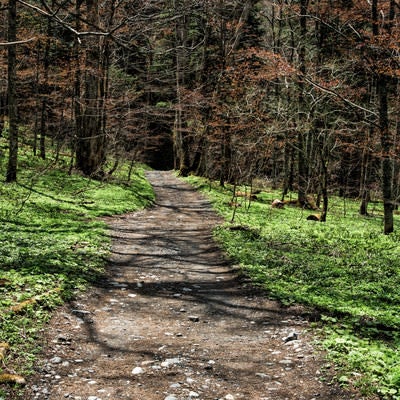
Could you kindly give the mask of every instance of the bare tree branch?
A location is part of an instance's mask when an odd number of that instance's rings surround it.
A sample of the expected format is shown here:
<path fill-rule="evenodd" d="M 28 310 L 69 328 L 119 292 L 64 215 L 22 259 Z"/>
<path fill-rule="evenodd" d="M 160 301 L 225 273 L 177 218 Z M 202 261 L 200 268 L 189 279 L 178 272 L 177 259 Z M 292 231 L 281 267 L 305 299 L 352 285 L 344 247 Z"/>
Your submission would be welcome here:
<path fill-rule="evenodd" d="M 42 9 L 36 6 L 22 0 L 18 0 L 19 3 L 25 6 L 34 10 L 40 14 L 46 16 L 50 18 L 52 18 L 61 25 L 79 37 L 82 36 L 109 36 L 110 34 L 109 32 L 105 32 L 100 30 L 98 31 L 88 31 L 80 32 L 75 29 L 69 24 L 65 22 L 60 18 L 53 12 L 49 12 Z"/>
<path fill-rule="evenodd" d="M 0 46 L 10 46 L 22 44 L 28 43 L 33 41 L 36 40 L 36 37 L 35 37 L 28 39 L 19 41 L 9 42 L 1 43 L 0 41 Z"/>
<path fill-rule="evenodd" d="M 315 87 L 340 99 L 341 100 L 345 103 L 368 114 L 377 117 L 378 115 L 377 113 L 360 105 L 353 102 L 347 98 L 338 93 L 315 82 L 304 76 L 303 75 L 303 79 L 310 84 Z"/>

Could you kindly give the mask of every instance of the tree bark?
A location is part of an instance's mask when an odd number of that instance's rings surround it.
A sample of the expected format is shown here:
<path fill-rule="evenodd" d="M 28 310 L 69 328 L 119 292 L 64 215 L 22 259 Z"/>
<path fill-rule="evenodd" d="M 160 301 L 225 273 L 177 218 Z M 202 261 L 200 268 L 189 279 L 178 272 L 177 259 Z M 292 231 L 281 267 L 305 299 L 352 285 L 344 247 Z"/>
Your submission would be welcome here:
<path fill-rule="evenodd" d="M 177 105 L 175 114 L 174 135 L 175 158 L 177 167 L 181 176 L 188 176 L 190 169 L 190 143 L 186 129 L 184 117 L 184 107 L 181 90 L 185 85 L 185 77 L 188 68 L 187 49 L 189 22 L 189 16 L 186 9 L 184 0 L 175 0 L 174 5 L 175 13 L 178 17 L 175 24 L 176 68 L 176 85 Z"/>
<path fill-rule="evenodd" d="M 16 83 L 16 44 L 8 45 L 8 90 L 7 88 L 8 104 L 9 130 L 9 155 L 6 176 L 6 182 L 15 182 L 17 179 L 18 155 L 18 135 L 17 112 Z M 17 11 L 16 0 L 9 0 L 8 5 L 8 41 L 12 43 L 16 42 L 17 22 Z"/>
<path fill-rule="evenodd" d="M 384 234 L 391 234 L 394 230 L 394 222 L 393 213 L 394 209 L 393 190 L 393 162 L 391 157 L 392 145 L 392 140 L 389 127 L 388 104 L 388 85 L 387 78 L 383 72 L 377 71 L 377 90 L 378 102 L 379 124 L 382 153 L 382 189 L 384 208 Z M 371 8 L 372 26 L 372 32 L 374 36 L 379 35 L 378 4 L 378 0 L 372 0 Z"/>
<path fill-rule="evenodd" d="M 46 40 L 44 56 L 44 74 L 43 85 L 45 89 L 45 93 L 42 94 L 41 114 L 40 121 L 40 139 L 39 143 L 40 157 L 45 160 L 46 156 L 46 146 L 47 122 L 48 94 L 49 75 L 50 59 L 49 61 L 50 53 L 50 36 L 52 28 L 52 23 L 51 18 L 48 18 L 47 23 L 47 34 L 48 36 Z"/>
<path fill-rule="evenodd" d="M 105 161 L 105 138 L 103 126 L 104 119 L 102 114 L 104 110 L 102 103 L 103 99 L 104 72 L 101 67 L 101 57 L 100 40 L 98 36 L 94 36 L 87 39 L 86 61 L 85 66 L 84 89 L 83 93 L 80 124 L 78 134 L 78 140 L 76 152 L 76 160 L 77 168 L 86 175 L 98 178 L 103 175 L 102 167 Z M 99 17 L 98 0 L 86 0 L 87 16 L 87 20 L 90 27 L 98 26 L 99 22 Z"/>
<path fill-rule="evenodd" d="M 308 0 L 301 0 L 300 7 L 300 34 L 299 63 L 300 74 L 299 79 L 299 94 L 298 98 L 299 106 L 299 112 L 297 144 L 298 150 L 298 200 L 301 205 L 305 205 L 307 201 L 306 197 L 307 191 L 308 176 L 307 175 L 306 152 L 306 134 L 302 125 L 305 123 L 305 117 L 306 111 L 305 107 L 304 82 L 304 77 L 306 73 L 306 63 L 305 56 L 306 54 L 305 43 L 307 31 L 307 10 Z"/>
<path fill-rule="evenodd" d="M 381 133 L 381 143 L 383 156 L 382 167 L 382 187 L 384 207 L 384 233 L 388 234 L 393 232 L 394 228 L 393 209 L 394 211 L 393 190 L 392 186 L 393 180 L 393 162 L 390 155 L 392 148 L 392 142 L 389 129 L 388 112 L 388 106 L 387 79 L 384 75 L 380 75 L 378 79 L 377 86 L 379 101 L 379 121 Z"/>

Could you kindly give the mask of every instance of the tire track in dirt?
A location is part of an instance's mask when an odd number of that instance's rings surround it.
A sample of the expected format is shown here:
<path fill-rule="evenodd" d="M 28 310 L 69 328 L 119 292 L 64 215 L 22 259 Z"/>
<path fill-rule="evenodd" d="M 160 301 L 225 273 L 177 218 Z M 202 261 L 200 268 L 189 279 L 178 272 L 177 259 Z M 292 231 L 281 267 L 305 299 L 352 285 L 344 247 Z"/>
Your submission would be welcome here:
<path fill-rule="evenodd" d="M 212 210 L 208 201 L 171 173 L 154 171 L 147 173 L 157 195 L 154 207 L 127 215 L 107 219 L 113 242 L 108 277 L 102 284 L 81 295 L 76 301 L 57 312 L 45 334 L 46 343 L 43 356 L 37 367 L 38 372 L 23 398 L 57 400 L 63 399 L 98 400 L 113 399 L 150 400 L 223 399 L 227 400 L 346 399 L 355 397 L 333 385 L 321 383 L 321 356 L 314 352 L 308 324 L 298 308 L 286 309 L 265 297 L 238 278 L 232 266 L 212 239 L 211 229 L 221 221 Z M 294 332 L 298 333 L 297 340 L 282 340 Z"/>

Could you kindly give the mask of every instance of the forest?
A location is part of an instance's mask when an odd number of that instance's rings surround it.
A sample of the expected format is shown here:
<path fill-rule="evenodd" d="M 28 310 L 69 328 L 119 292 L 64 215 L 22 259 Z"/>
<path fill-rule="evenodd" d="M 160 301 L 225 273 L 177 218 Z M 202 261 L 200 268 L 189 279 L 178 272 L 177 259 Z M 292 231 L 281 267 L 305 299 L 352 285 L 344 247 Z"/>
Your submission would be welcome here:
<path fill-rule="evenodd" d="M 333 1 L 329 0 L 282 0 L 268 1 L 243 0 L 105 1 L 90 0 L 75 2 L 9 0 L 2 3 L 2 27 L 0 49 L 0 127 L 9 144 L 2 151 L 2 157 L 7 159 L 6 182 L 17 180 L 18 143 L 28 144 L 37 157 L 45 158 L 49 147 L 61 154 L 70 153 L 71 168 L 77 168 L 85 175 L 100 179 L 111 174 L 121 160 L 141 161 L 160 169 L 177 169 L 183 177 L 192 173 L 225 183 L 249 184 L 257 177 L 267 179 L 273 187 L 281 188 L 283 199 L 289 191 L 297 191 L 299 204 L 307 207 L 310 194 L 322 208 L 321 221 L 327 218 L 329 197 L 332 193 L 360 200 L 360 214 L 368 215 L 368 202 L 382 200 L 384 204 L 384 234 L 394 230 L 393 215 L 398 206 L 399 188 L 398 140 L 399 4 L 394 0 Z M 113 160 L 115 166 L 105 170 L 106 160 Z"/>
<path fill-rule="evenodd" d="M 395 227 L 400 197 L 400 63 L 400 1 L 394 0 L 80 0 L 5 0 L 1 1 L 0 62 L 0 271 L 0 373 L 12 362 L 18 374 L 32 373 L 40 325 L 49 319 L 49 311 L 73 297 L 75 291 L 101 279 L 109 244 L 103 223 L 97 218 L 144 208 L 154 202 L 154 193 L 144 178 L 143 169 L 172 170 L 207 195 L 229 225 L 217 228 L 215 236 L 230 257 L 242 265 L 247 276 L 286 306 L 298 303 L 318 309 L 317 330 L 324 336 L 323 349 L 329 353 L 340 384 L 358 387 L 365 398 L 400 399 L 399 332 L 399 232 Z M 10 391 L 0 388 L 0 400 Z"/>

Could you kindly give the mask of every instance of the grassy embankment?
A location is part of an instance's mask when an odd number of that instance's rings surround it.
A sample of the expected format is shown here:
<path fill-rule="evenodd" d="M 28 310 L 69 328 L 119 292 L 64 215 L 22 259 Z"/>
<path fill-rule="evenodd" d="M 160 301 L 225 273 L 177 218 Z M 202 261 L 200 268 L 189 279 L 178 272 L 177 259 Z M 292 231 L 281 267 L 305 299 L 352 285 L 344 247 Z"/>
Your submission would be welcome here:
<path fill-rule="evenodd" d="M 273 209 L 270 205 L 273 199 L 281 197 L 279 192 L 263 191 L 250 206 L 241 198 L 242 207 L 236 209 L 234 225 L 245 225 L 247 230 L 232 230 L 230 222 L 215 231 L 216 236 L 231 257 L 242 266 L 242 270 L 273 297 L 287 305 L 296 302 L 318 309 L 321 319 L 314 328 L 321 332 L 321 344 L 328 352 L 327 368 L 336 368 L 336 378 L 344 385 L 351 384 L 359 387 L 366 398 L 377 395 L 385 399 L 400 399 L 400 227 L 396 216 L 396 233 L 389 235 L 382 235 L 382 205 L 371 204 L 369 217 L 358 216 L 359 202 L 332 197 L 327 222 L 323 223 L 305 220 L 311 212 L 287 205 L 284 209 Z M 224 189 L 201 179 L 192 177 L 188 180 L 210 197 L 217 211 L 230 221 L 234 211 L 227 205 L 232 197 L 232 188 Z"/>
<path fill-rule="evenodd" d="M 123 165 L 108 181 L 102 182 L 91 180 L 78 175 L 67 175 L 67 160 L 64 167 L 50 158 L 44 161 L 30 155 L 30 149 L 25 155 L 22 148 L 18 183 L 5 184 L 3 178 L 0 183 L 0 345 L 0 375 L 6 373 L 29 374 L 38 350 L 36 341 L 41 328 L 48 319 L 53 308 L 73 296 L 76 291 L 101 278 L 110 244 L 105 225 L 98 217 L 126 212 L 145 207 L 154 197 L 153 191 L 144 178 L 142 169 L 138 167 L 132 174 L 131 180 L 127 183 L 128 167 Z M 0 159 L 0 176 L 5 176 L 6 158 Z M 0 400 L 5 394 L 5 388 L 0 386 Z"/>

